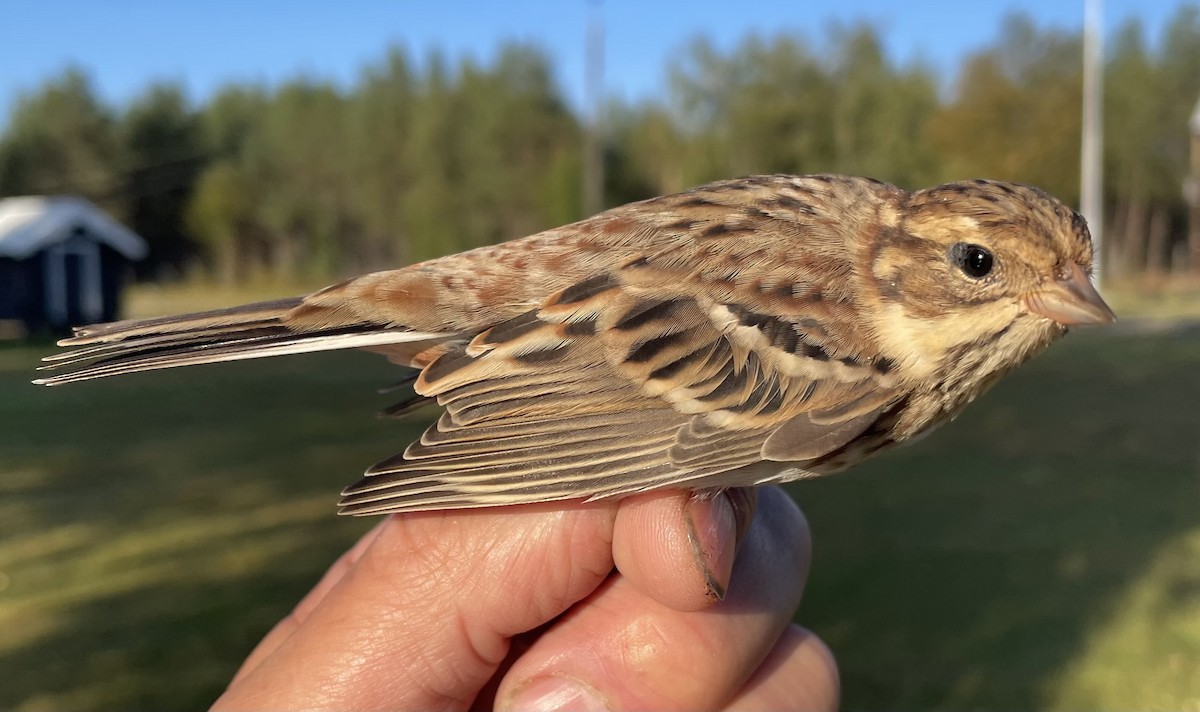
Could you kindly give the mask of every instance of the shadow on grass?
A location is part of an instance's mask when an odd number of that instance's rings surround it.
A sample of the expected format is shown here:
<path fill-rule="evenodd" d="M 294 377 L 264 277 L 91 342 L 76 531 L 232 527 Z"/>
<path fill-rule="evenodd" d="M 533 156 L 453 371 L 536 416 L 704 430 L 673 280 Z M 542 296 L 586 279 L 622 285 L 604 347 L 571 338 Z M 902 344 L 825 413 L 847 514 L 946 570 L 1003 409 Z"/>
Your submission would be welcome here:
<path fill-rule="evenodd" d="M 6 650 L 0 656 L 6 679 L 0 704 L 7 709 L 39 710 L 86 709 L 203 709 L 215 699 L 242 659 L 270 627 L 289 611 L 287 601 L 296 602 L 312 584 L 311 575 L 300 571 L 276 571 L 270 567 L 223 582 L 161 580 L 151 585 L 112 593 L 70 606 L 57 629 L 45 633 L 27 646 Z M 337 545 L 328 543 L 313 551 L 292 553 L 328 559 L 336 554 Z"/>
<path fill-rule="evenodd" d="M 0 641 L 0 709 L 195 709 L 211 703 L 250 649 L 372 521 L 335 517 L 336 492 L 375 460 L 396 452 L 418 434 L 421 424 L 376 421 L 370 409 L 387 404 L 371 390 L 395 377 L 396 369 L 365 354 L 347 354 L 150 375 L 67 388 L 43 389 L 27 384 L 38 348 L 0 351 L 0 431 L 10 435 L 0 442 L 0 626 L 6 632 Z"/>
<path fill-rule="evenodd" d="M 371 522 L 333 517 L 336 492 L 371 463 L 402 448 L 423 424 L 371 419 L 372 389 L 395 379 L 395 369 L 364 354 L 323 355 L 180 371 L 49 390 L 27 386 L 36 350 L 0 349 L 0 432 L 11 435 L 0 447 L 0 630 L 1 709 L 193 709 L 210 703 L 251 648 Z M 824 636 L 839 657 L 847 709 L 1035 709 L 1053 702 L 1063 673 L 1084 654 L 1089 632 L 1109 618 L 1161 548 L 1200 525 L 1196 404 L 1200 403 L 1200 332 L 1167 334 L 1080 333 L 1020 370 L 953 423 L 921 443 L 841 476 L 793 486 L 813 525 L 816 550 L 812 581 L 797 619 Z M 1167 583 L 1180 607 L 1199 593 L 1183 579 Z M 1120 670 L 1135 685 L 1139 668 Z"/>

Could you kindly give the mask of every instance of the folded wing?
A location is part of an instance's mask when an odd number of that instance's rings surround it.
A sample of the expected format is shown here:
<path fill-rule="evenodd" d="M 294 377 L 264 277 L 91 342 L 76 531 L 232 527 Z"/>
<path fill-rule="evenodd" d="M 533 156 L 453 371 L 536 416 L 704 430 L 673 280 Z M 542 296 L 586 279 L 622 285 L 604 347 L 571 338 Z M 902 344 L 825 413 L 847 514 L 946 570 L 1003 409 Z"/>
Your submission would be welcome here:
<path fill-rule="evenodd" d="M 677 282 L 657 288 L 631 283 L 630 267 L 587 279 L 550 297 L 539 307 L 491 328 L 433 360 L 416 381 L 416 390 L 447 408 L 443 416 L 403 453 L 379 463 L 343 492 L 342 513 L 369 514 L 617 496 L 654 488 L 730 486 L 800 476 L 868 429 L 899 397 L 873 358 L 841 356 L 830 338 L 802 328 L 800 320 L 753 313 L 744 306 L 716 302 L 702 289 L 681 289 Z M 763 465 L 764 458 L 789 463 Z"/>

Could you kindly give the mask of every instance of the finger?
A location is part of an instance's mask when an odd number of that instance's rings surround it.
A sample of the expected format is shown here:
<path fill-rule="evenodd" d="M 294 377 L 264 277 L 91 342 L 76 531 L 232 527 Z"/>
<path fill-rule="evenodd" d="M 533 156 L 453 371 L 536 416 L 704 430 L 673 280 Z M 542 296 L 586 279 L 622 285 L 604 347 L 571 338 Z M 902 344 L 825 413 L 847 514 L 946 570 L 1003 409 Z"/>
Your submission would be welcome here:
<path fill-rule="evenodd" d="M 275 625 L 249 655 L 237 672 L 230 684 L 234 684 L 258 666 L 261 662 L 278 648 L 303 622 L 325 596 L 343 577 L 357 561 L 382 530 L 383 522 L 366 532 L 348 551 L 343 553 L 327 571 L 313 589 L 309 591 L 288 616 Z"/>
<path fill-rule="evenodd" d="M 785 631 L 769 655 L 740 692 L 727 707 L 728 712 L 776 712 L 780 710 L 800 710 L 807 712 L 837 711 L 839 702 L 840 687 L 837 667 L 833 655 L 821 640 L 811 632 L 798 626 L 790 625 Z"/>
<path fill-rule="evenodd" d="M 675 610 L 696 611 L 713 605 L 725 597 L 739 542 L 753 518 L 756 499 L 754 489 L 740 488 L 713 494 L 694 494 L 682 491 L 651 493 L 629 498 L 621 503 L 614 528 L 613 555 L 617 568 L 636 587 L 655 601 Z"/>
<path fill-rule="evenodd" d="M 465 709 L 505 657 L 510 637 L 551 620 L 597 587 L 612 569 L 611 537 L 616 508 L 614 503 L 556 504 L 482 510 L 412 514 L 386 520 L 376 538 L 282 643 L 219 699 L 216 708 Z"/>
<path fill-rule="evenodd" d="M 759 511 L 739 551 L 725 600 L 702 611 L 678 611 L 659 604 L 624 576 L 614 577 L 543 635 L 506 675 L 497 697 L 500 710 L 548 709 L 557 706 L 618 709 L 692 710 L 717 707 L 733 697 L 756 670 L 788 624 L 802 593 L 808 567 L 810 547 L 807 525 L 795 504 L 778 488 L 767 488 L 759 494 Z"/>

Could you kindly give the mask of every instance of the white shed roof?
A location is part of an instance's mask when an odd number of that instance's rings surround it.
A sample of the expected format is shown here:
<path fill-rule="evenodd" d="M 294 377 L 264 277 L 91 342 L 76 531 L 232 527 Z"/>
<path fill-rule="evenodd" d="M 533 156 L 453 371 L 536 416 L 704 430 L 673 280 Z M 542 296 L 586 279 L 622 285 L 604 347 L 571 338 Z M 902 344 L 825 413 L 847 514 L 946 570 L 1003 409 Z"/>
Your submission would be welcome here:
<path fill-rule="evenodd" d="M 75 233 L 76 228 L 81 228 L 94 238 L 106 244 L 127 258 L 133 260 L 143 259 L 148 250 L 145 240 L 85 199 L 73 196 L 24 196 L 0 199 L 0 257 L 23 259 L 50 245 L 67 240 Z"/>

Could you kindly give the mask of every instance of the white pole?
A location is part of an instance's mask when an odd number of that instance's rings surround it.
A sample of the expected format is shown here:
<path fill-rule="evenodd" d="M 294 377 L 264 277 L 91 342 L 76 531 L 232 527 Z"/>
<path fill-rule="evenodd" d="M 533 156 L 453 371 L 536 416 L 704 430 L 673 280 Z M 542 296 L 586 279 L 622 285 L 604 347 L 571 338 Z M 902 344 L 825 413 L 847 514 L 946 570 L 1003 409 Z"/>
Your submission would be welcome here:
<path fill-rule="evenodd" d="M 1084 0 L 1083 71 L 1083 102 L 1081 160 L 1081 211 L 1088 224 L 1095 246 L 1095 273 L 1097 284 L 1101 282 L 1103 275 L 1101 259 L 1103 240 L 1103 111 L 1103 55 L 1102 0 Z"/>
<path fill-rule="evenodd" d="M 590 0 L 585 43 L 585 83 L 583 181 L 582 205 L 584 217 L 600 212 L 604 206 L 603 116 L 604 52 L 604 31 L 602 7 L 602 0 Z"/>

